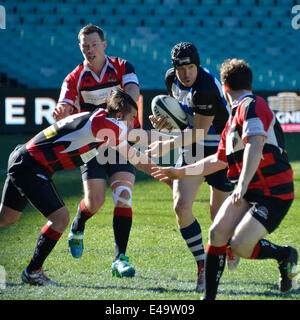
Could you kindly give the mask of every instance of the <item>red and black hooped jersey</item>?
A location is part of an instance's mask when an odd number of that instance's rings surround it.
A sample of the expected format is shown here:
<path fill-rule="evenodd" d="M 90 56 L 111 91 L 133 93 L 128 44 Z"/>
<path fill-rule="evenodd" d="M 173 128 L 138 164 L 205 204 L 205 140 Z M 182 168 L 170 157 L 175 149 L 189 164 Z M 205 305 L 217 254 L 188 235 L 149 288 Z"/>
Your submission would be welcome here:
<path fill-rule="evenodd" d="M 25 145 L 28 152 L 36 161 L 48 169 L 52 173 L 56 171 L 78 167 L 87 162 L 97 155 L 97 148 L 100 146 L 109 145 L 113 147 L 118 146 L 120 142 L 126 140 L 127 128 L 124 123 L 112 118 L 108 118 L 105 110 L 101 109 L 93 113 L 87 112 L 71 115 L 57 122 L 39 133 L 29 141 Z"/>
<path fill-rule="evenodd" d="M 294 198 L 293 177 L 293 172 L 288 160 L 285 149 L 283 133 L 281 128 L 275 116 L 264 99 L 254 95 L 243 95 L 232 109 L 231 115 L 222 134 L 217 154 L 218 159 L 228 164 L 228 177 L 232 182 L 237 182 L 242 169 L 244 149 L 247 142 L 248 137 L 254 135 L 262 135 L 266 137 L 262 158 L 258 168 L 248 187 L 248 192 L 260 195 L 276 197 L 285 200 Z"/>
<path fill-rule="evenodd" d="M 68 74 L 63 83 L 59 99 L 59 103 L 65 103 L 70 105 L 79 112 L 86 111 L 93 111 L 100 107 L 105 107 L 105 102 L 110 96 L 113 89 L 118 88 L 124 89 L 127 84 L 132 83 L 139 85 L 138 79 L 132 65 L 127 61 L 120 58 L 114 58 L 106 56 L 106 62 L 99 78 L 87 65 L 85 61 L 76 68 L 70 73 Z"/>

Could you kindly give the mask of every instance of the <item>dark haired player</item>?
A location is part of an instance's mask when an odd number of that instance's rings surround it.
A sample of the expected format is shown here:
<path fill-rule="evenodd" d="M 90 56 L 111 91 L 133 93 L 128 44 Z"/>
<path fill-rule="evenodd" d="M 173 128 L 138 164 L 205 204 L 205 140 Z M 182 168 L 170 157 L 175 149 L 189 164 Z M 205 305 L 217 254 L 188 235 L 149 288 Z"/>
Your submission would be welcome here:
<path fill-rule="evenodd" d="M 227 198 L 219 210 L 209 231 L 209 241 L 206 249 L 205 270 L 206 285 L 204 299 L 211 300 L 216 298 L 219 282 L 223 272 L 228 240 L 231 236 L 231 248 L 236 255 L 248 259 L 274 259 L 278 264 L 280 276 L 279 281 L 280 291 L 285 292 L 292 288 L 296 279 L 298 256 L 297 250 L 289 246 L 280 246 L 270 242 L 264 238 L 278 227 L 290 208 L 294 198 L 293 172 L 285 150 L 283 132 L 275 116 L 264 99 L 252 93 L 252 72 L 249 66 L 244 60 L 228 59 L 223 62 L 220 71 L 224 94 L 231 108 L 231 115 L 222 134 L 221 140 L 216 153 L 191 165 L 180 168 L 160 168 L 152 175 L 163 180 L 167 178 L 180 179 L 187 176 L 206 175 L 228 167 L 228 178 L 237 185 L 232 195 Z"/>
<path fill-rule="evenodd" d="M 82 256 L 84 247 L 83 242 L 85 223 L 104 205 L 106 194 L 106 178 L 108 178 L 114 202 L 113 217 L 113 226 L 115 245 L 115 254 L 112 265 L 112 275 L 120 277 L 133 277 L 136 271 L 129 263 L 129 258 L 125 256 L 132 224 L 132 191 L 135 180 L 135 167 L 127 162 L 116 151 L 117 163 L 99 164 L 96 158 L 85 164 L 81 168 L 84 196 L 78 207 L 77 214 L 73 221 L 69 235 L 69 248 L 73 257 L 78 259 Z M 131 63 L 118 57 L 110 57 L 105 54 L 107 43 L 102 29 L 95 25 L 89 24 L 81 29 L 78 35 L 79 46 L 85 61 L 67 75 L 63 83 L 58 104 L 54 112 L 54 119 L 59 120 L 73 112 L 92 111 L 100 107 L 105 108 L 107 100 L 114 88 L 121 88 L 137 102 L 140 92 L 138 79 Z M 135 127 L 139 123 L 136 118 Z"/>
<path fill-rule="evenodd" d="M 229 109 L 223 95 L 220 83 L 209 71 L 201 66 L 198 51 L 192 43 L 182 42 L 174 46 L 171 52 L 171 56 L 173 67 L 166 72 L 165 80 L 169 95 L 175 98 L 188 116 L 190 130 L 184 131 L 184 140 L 178 139 L 152 143 L 148 152 L 153 156 L 163 156 L 158 150 L 168 150 L 180 147 L 180 156 L 177 163 L 177 168 L 189 164 L 203 158 L 203 152 L 194 154 L 204 146 L 204 157 L 208 156 L 216 152 L 221 133 L 224 128 L 229 115 Z M 198 266 L 197 292 L 204 290 L 204 250 L 200 226 L 192 211 L 193 202 L 202 183 L 206 180 L 210 187 L 210 207 L 211 219 L 213 220 L 220 206 L 234 188 L 226 176 L 226 169 L 214 174 L 203 177 L 191 177 L 174 181 L 173 188 L 174 207 L 180 232 L 196 261 Z M 152 115 L 150 119 L 156 129 L 169 128 L 166 118 L 155 119 Z M 197 129 L 203 129 L 205 140 L 196 142 L 197 137 L 195 133 Z M 233 264 L 238 265 L 232 259 Z M 184 142 L 184 149 L 182 143 Z"/>
<path fill-rule="evenodd" d="M 6 226 L 16 224 L 29 201 L 43 214 L 48 221 L 41 231 L 30 263 L 24 270 L 22 274 L 22 281 L 33 285 L 45 285 L 54 284 L 43 272 L 42 267 L 44 262 L 69 224 L 69 212 L 56 190 L 51 178 L 56 171 L 78 167 L 97 156 L 97 152 L 107 145 L 118 149 L 120 153 L 134 163 L 137 168 L 150 174 L 151 167 L 156 164 L 132 147 L 125 141 L 130 138 L 127 134 L 128 128 L 133 128 L 137 113 L 137 106 L 133 99 L 119 88 L 113 95 L 107 106 L 107 111 L 101 108 L 93 113 L 85 112 L 69 116 L 57 122 L 39 133 L 25 144 L 16 147 L 9 157 L 7 178 L 3 190 L 0 211 L 0 226 Z"/>

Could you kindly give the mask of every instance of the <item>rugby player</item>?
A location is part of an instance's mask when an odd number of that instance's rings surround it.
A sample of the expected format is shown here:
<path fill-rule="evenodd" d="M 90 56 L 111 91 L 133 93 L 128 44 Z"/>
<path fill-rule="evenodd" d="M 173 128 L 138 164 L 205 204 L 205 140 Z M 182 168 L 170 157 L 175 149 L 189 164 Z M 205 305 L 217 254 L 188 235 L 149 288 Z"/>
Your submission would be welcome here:
<path fill-rule="evenodd" d="M 202 149 L 204 143 L 204 157 L 215 153 L 220 139 L 220 135 L 224 128 L 229 115 L 229 108 L 223 96 L 220 83 L 208 70 L 201 66 L 198 51 L 192 43 L 183 42 L 175 45 L 171 51 L 171 56 L 173 67 L 166 72 L 165 80 L 169 95 L 175 98 L 188 116 L 190 130 L 184 131 L 184 139 L 177 138 L 153 143 L 149 146 L 148 154 L 152 156 L 162 156 L 165 152 L 179 147 L 180 156 L 175 166 L 180 167 L 203 158 L 203 152 L 196 152 Z M 196 176 L 173 181 L 173 193 L 174 207 L 180 232 L 188 247 L 197 262 L 198 272 L 196 291 L 200 292 L 204 290 L 204 259 L 205 255 L 200 225 L 193 213 L 192 207 L 201 184 L 205 181 L 210 185 L 210 207 L 211 219 L 213 220 L 220 206 L 233 189 L 233 185 L 228 181 L 226 174 L 227 168 L 216 173 L 202 177 Z M 149 116 L 153 126 L 157 129 L 170 128 L 165 116 L 157 119 L 153 116 Z M 203 129 L 205 140 L 196 142 L 197 138 L 196 129 Z"/>
<path fill-rule="evenodd" d="M 221 79 L 224 94 L 231 108 L 231 115 L 224 130 L 216 153 L 193 164 L 180 168 L 159 168 L 152 174 L 158 179 L 178 179 L 195 175 L 204 176 L 228 167 L 228 178 L 237 185 L 234 191 L 225 201 L 219 210 L 209 230 L 209 241 L 206 249 L 205 270 L 206 281 L 204 299 L 211 300 L 216 298 L 219 282 L 224 269 L 227 241 L 231 236 L 231 247 L 234 254 L 247 259 L 273 259 L 278 263 L 279 271 L 279 289 L 283 292 L 290 290 L 296 280 L 298 255 L 297 250 L 289 246 L 280 246 L 270 242 L 264 238 L 277 228 L 287 213 L 294 199 L 293 172 L 288 160 L 285 148 L 283 132 L 275 116 L 264 99 L 252 93 L 252 72 L 249 66 L 244 60 L 228 59 L 223 62 L 220 69 Z"/>
<path fill-rule="evenodd" d="M 135 169 L 133 165 L 126 161 L 116 152 L 117 161 L 115 163 L 99 164 L 96 158 L 83 165 L 81 169 L 83 184 L 84 196 L 78 207 L 77 214 L 72 223 L 68 241 L 71 254 L 75 258 L 81 258 L 83 251 L 83 238 L 86 221 L 96 214 L 105 202 L 106 186 L 106 178 L 108 178 L 114 202 L 113 221 L 113 227 L 115 243 L 115 253 L 112 265 L 112 274 L 119 277 L 133 277 L 136 271 L 129 263 L 129 258 L 125 256 L 132 224 L 132 191 L 135 180 Z M 105 108 L 106 102 L 113 89 L 120 87 L 136 101 L 139 99 L 140 92 L 138 78 L 131 63 L 123 59 L 110 57 L 105 54 L 107 42 L 104 38 L 104 31 L 97 26 L 91 24 L 82 28 L 78 34 L 79 46 L 85 60 L 66 77 L 63 83 L 58 104 L 54 112 L 54 118 L 58 120 L 74 112 L 92 111 L 99 107 Z M 135 127 L 139 123 L 137 117 Z"/>
<path fill-rule="evenodd" d="M 42 268 L 44 262 L 53 249 L 68 225 L 70 217 L 69 212 L 63 201 L 56 190 L 51 177 L 56 171 L 70 169 L 80 166 L 97 156 L 101 156 L 101 150 L 108 145 L 118 150 L 127 159 L 135 164 L 136 168 L 151 175 L 151 167 L 155 165 L 149 158 L 127 143 L 127 139 L 131 136 L 134 143 L 138 135 L 127 135 L 129 128 L 133 128 L 137 113 L 137 106 L 134 100 L 120 88 L 114 91 L 106 110 L 100 108 L 94 112 L 85 112 L 72 115 L 57 122 L 39 133 L 25 144 L 17 146 L 10 156 L 8 162 L 7 178 L 3 190 L 0 211 L 0 226 L 7 226 L 15 224 L 21 216 L 23 211 L 29 202 L 37 208 L 48 221 L 40 232 L 31 261 L 22 273 L 22 281 L 29 284 L 42 286 L 56 283 L 46 276 Z"/>

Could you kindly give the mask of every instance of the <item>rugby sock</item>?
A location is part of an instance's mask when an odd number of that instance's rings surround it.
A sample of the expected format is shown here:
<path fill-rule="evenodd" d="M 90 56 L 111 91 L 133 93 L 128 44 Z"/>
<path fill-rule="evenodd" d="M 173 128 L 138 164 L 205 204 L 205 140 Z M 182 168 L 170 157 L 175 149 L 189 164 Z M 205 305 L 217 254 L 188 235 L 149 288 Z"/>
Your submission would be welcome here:
<path fill-rule="evenodd" d="M 113 222 L 113 226 L 115 241 L 115 259 L 116 261 L 119 257 L 121 253 L 125 254 L 129 238 L 131 228 L 132 224 L 132 208 L 115 207 L 114 212 Z"/>
<path fill-rule="evenodd" d="M 73 221 L 72 226 L 71 228 L 72 232 L 84 232 L 85 225 L 86 221 L 94 215 L 94 213 L 89 212 L 86 207 L 85 204 L 84 200 L 83 198 L 78 207 L 77 214 L 74 220 Z"/>
<path fill-rule="evenodd" d="M 36 246 L 34 250 L 33 256 L 27 268 L 27 273 L 32 273 L 32 271 L 37 270 L 41 268 L 45 260 L 50 253 L 53 249 L 62 234 L 52 229 L 46 224 L 42 229 L 37 241 Z"/>
<path fill-rule="evenodd" d="M 227 245 L 220 247 L 216 247 L 208 244 L 206 249 L 205 270 L 205 287 L 204 300 L 213 300 L 216 298 L 219 282 L 225 267 Z"/>
<path fill-rule="evenodd" d="M 289 253 L 289 249 L 286 247 L 284 247 L 276 245 L 265 239 L 261 239 L 256 245 L 250 258 L 251 259 L 275 259 L 279 262 L 283 260 Z"/>
<path fill-rule="evenodd" d="M 194 257 L 198 265 L 200 261 L 203 261 L 205 257 L 204 247 L 203 246 L 202 239 L 202 235 L 201 228 L 197 220 L 195 220 L 192 224 L 187 227 L 179 229 L 182 236 Z"/>

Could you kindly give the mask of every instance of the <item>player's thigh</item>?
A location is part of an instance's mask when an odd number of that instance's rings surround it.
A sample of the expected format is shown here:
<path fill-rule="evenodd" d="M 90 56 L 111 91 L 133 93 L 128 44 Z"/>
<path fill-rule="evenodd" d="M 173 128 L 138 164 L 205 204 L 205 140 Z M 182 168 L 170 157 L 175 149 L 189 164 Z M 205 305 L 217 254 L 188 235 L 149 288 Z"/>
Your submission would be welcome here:
<path fill-rule="evenodd" d="M 174 180 L 173 185 L 173 194 L 174 206 L 175 212 L 178 208 L 178 210 L 185 209 L 191 210 L 195 199 L 201 185 L 204 181 L 204 178 L 199 176 L 194 176 L 196 177 L 189 177 L 177 180 Z"/>
<path fill-rule="evenodd" d="M 5 225 L 11 225 L 17 222 L 26 206 L 27 206 L 28 202 L 27 198 L 23 195 L 21 195 L 19 191 L 8 176 L 6 179 L 3 189 L 0 210 L 0 225 L 4 226 Z"/>
<path fill-rule="evenodd" d="M 67 207 L 63 206 L 50 214 L 51 215 L 47 216 L 48 221 L 48 225 L 54 230 L 60 233 L 63 233 L 67 227 L 69 223 L 70 219 L 69 211 L 68 211 Z"/>
<path fill-rule="evenodd" d="M 135 182 L 135 174 L 132 173 L 127 171 L 120 171 L 113 173 L 109 178 L 109 182 L 112 189 L 114 189 L 118 186 L 121 185 L 125 185 L 131 188 L 132 189 Z"/>
<path fill-rule="evenodd" d="M 90 212 L 95 213 L 97 212 L 99 208 L 103 205 L 105 201 L 106 191 L 106 179 L 105 179 L 94 178 L 94 179 L 83 180 L 83 185 L 84 195 L 85 205 Z"/>
<path fill-rule="evenodd" d="M 225 245 L 234 232 L 235 229 L 246 213 L 249 210 L 250 206 L 247 201 L 243 200 L 241 206 L 235 206 L 232 202 L 231 196 L 229 196 L 223 203 L 220 208 L 209 230 L 209 244 L 216 246 L 221 246 Z"/>
<path fill-rule="evenodd" d="M 226 192 L 210 186 L 210 204 L 211 220 L 213 221 L 218 211 L 224 202 L 230 195 L 231 192 Z"/>
<path fill-rule="evenodd" d="M 19 219 L 21 217 L 22 213 L 21 211 L 18 211 L 6 206 L 2 203 L 0 205 L 0 226 L 7 226 L 15 224 Z"/>
<path fill-rule="evenodd" d="M 238 255 L 245 258 L 249 258 L 251 255 L 255 246 L 259 240 L 265 237 L 268 233 L 267 229 L 256 219 L 253 216 L 249 209 L 243 218 L 236 227 L 233 234 L 231 242 L 231 247 L 234 252 Z"/>

